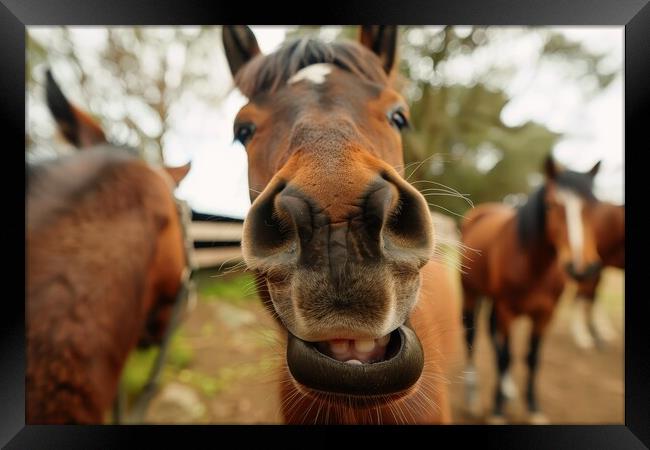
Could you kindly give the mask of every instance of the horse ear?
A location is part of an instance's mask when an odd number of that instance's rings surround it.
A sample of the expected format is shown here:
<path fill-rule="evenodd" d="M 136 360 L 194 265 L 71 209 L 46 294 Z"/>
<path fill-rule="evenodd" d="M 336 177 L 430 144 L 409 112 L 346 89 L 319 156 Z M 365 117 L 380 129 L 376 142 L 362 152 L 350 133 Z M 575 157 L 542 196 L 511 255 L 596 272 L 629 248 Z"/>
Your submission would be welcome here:
<path fill-rule="evenodd" d="M 175 186 L 178 186 L 182 180 L 186 177 L 191 168 L 191 161 L 186 164 L 182 166 L 178 167 L 171 167 L 165 166 L 164 169 L 171 177 L 173 179 Z"/>
<path fill-rule="evenodd" d="M 243 66 L 254 57 L 261 53 L 256 39 L 251 29 L 247 26 L 223 26 L 222 31 L 222 37 L 224 49 L 233 78 L 240 69 Z"/>
<path fill-rule="evenodd" d="M 71 104 L 67 99 L 54 79 L 49 68 L 46 73 L 46 98 L 48 107 L 54 118 L 59 128 L 66 140 L 78 148 L 85 148 L 102 143 L 106 143 L 106 137 L 100 125 L 87 114 Z"/>
<path fill-rule="evenodd" d="M 558 167 L 551 154 L 549 154 L 546 158 L 544 165 L 544 170 L 545 174 L 548 179 L 555 179 L 556 176 L 558 172 Z"/>
<path fill-rule="evenodd" d="M 362 45 L 374 52 L 379 58 L 386 73 L 389 74 L 394 70 L 396 59 L 397 39 L 398 31 L 397 26 L 391 25 L 375 25 L 369 26 L 365 25 L 360 28 L 360 35 L 359 39 Z"/>
<path fill-rule="evenodd" d="M 602 161 L 600 159 L 590 170 L 588 173 L 593 179 L 597 174 L 600 168 L 601 164 Z"/>

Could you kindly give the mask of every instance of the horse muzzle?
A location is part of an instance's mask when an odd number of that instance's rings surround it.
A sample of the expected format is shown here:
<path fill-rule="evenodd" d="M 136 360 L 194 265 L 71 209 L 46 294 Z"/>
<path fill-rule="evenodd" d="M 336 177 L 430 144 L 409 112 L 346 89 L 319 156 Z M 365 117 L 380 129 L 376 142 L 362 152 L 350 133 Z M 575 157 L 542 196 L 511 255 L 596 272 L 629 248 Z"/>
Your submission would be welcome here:
<path fill-rule="evenodd" d="M 423 372 L 424 358 L 422 346 L 414 331 L 405 324 L 391 332 L 382 358 L 374 362 L 362 362 L 356 359 L 347 361 L 336 359 L 322 352 L 318 343 L 306 342 L 289 333 L 287 349 L 287 361 L 289 370 L 296 381 L 308 389 L 328 393 L 362 397 L 380 396 L 401 393 L 407 390 L 417 382 Z"/>
<path fill-rule="evenodd" d="M 581 271 L 576 270 L 575 266 L 571 261 L 565 265 L 565 269 L 568 275 L 576 281 L 581 282 L 593 279 L 599 274 L 603 267 L 602 263 L 598 262 L 595 262 L 588 265 Z"/>

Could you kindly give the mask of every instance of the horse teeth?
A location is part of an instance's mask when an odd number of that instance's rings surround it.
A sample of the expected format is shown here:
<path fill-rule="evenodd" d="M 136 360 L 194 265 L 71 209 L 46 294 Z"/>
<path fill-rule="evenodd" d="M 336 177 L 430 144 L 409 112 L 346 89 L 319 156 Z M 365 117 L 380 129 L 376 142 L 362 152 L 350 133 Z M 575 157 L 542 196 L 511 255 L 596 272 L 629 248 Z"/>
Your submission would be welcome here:
<path fill-rule="evenodd" d="M 357 365 L 361 365 L 364 364 L 360 361 L 356 359 L 351 359 L 345 362 L 348 364 Z"/>
<path fill-rule="evenodd" d="M 342 339 L 338 339 L 336 340 L 332 340 L 329 342 L 331 351 L 336 354 L 343 354 L 348 352 L 349 348 L 349 344 L 348 340 Z"/>
<path fill-rule="evenodd" d="M 354 347 L 357 352 L 364 353 L 368 353 L 374 350 L 375 346 L 375 340 L 373 339 L 363 339 L 361 340 L 355 340 L 354 343 Z"/>
<path fill-rule="evenodd" d="M 388 334 L 376 340 L 377 344 L 380 346 L 385 347 L 388 343 L 390 340 L 390 334 Z"/>

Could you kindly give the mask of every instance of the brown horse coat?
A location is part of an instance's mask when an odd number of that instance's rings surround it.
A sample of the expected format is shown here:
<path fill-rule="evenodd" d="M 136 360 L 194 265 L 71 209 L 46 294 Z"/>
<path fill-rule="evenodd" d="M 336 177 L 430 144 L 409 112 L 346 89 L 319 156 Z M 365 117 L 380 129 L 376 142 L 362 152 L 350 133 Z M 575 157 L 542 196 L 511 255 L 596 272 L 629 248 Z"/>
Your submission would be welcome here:
<path fill-rule="evenodd" d="M 105 144 L 100 127 L 83 114 L 69 115 L 71 107 L 59 91 L 54 111 L 67 138 L 80 146 L 93 145 L 77 154 L 29 167 L 26 200 L 27 217 L 26 238 L 27 280 L 26 316 L 27 333 L 26 420 L 28 424 L 101 423 L 116 394 L 119 377 L 129 352 L 139 343 L 159 342 L 166 328 L 173 302 L 181 285 L 181 275 L 186 265 L 181 227 L 172 189 L 187 171 L 167 173 L 153 168 L 129 151 Z M 77 117 L 71 124 L 64 121 L 69 117 Z M 48 94 L 59 87 L 49 85 Z"/>
<path fill-rule="evenodd" d="M 555 308 L 569 276 L 587 280 L 595 277 L 600 267 L 596 248 L 593 218 L 597 202 L 592 192 L 593 179 L 599 168 L 599 163 L 588 173 L 561 170 L 549 155 L 545 163 L 546 182 L 530 195 L 524 205 L 518 209 L 497 203 L 482 204 L 469 211 L 463 219 L 461 226 L 462 242 L 468 249 L 463 255 L 461 282 L 464 296 L 463 315 L 468 355 L 467 400 L 469 409 L 476 414 L 477 400 L 472 355 L 475 330 L 475 310 L 481 298 L 486 297 L 492 300 L 490 331 L 496 351 L 499 380 L 495 389 L 495 401 L 491 420 L 502 423 L 505 396 L 513 394 L 514 386 L 508 372 L 510 361 L 509 337 L 512 321 L 519 316 L 528 316 L 532 321 L 532 331 L 527 361 L 529 374 L 526 397 L 530 420 L 534 423 L 545 421 L 536 399 L 534 384 L 541 340 L 551 320 Z"/>
<path fill-rule="evenodd" d="M 441 263 L 431 260 L 436 235 L 424 197 L 404 180 L 400 130 L 407 124 L 408 109 L 403 99 L 390 85 L 395 73 L 396 27 L 361 27 L 360 44 L 348 41 L 328 44 L 312 39 L 295 40 L 271 55 L 262 55 L 251 31 L 244 27 L 224 27 L 224 47 L 237 85 L 250 101 L 235 118 L 235 138 L 245 145 L 248 156 L 252 206 L 244 225 L 242 248 L 247 265 L 256 273 L 258 292 L 286 338 L 287 354 L 280 384 L 283 416 L 288 423 L 449 423 L 451 419 L 446 376 L 454 358 L 459 356 L 460 313 L 449 273 Z M 330 352 L 341 341 L 358 353 L 369 343 L 374 350 L 385 339 L 405 345 L 388 351 L 379 361 L 334 358 Z M 407 373 L 418 376 L 400 388 L 382 389 Z M 417 337 L 394 334 L 406 327 L 411 327 Z M 423 369 L 417 369 L 418 354 L 423 354 Z"/>

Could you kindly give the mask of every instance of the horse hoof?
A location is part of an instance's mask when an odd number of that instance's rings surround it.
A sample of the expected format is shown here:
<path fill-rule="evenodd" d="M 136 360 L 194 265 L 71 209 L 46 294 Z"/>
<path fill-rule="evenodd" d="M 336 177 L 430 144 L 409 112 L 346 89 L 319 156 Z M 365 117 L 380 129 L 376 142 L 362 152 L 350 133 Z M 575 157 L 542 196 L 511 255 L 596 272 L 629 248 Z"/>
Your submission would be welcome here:
<path fill-rule="evenodd" d="M 486 421 L 488 425 L 505 425 L 508 423 L 503 415 L 496 415 L 492 414 L 494 415 L 489 416 Z"/>
<path fill-rule="evenodd" d="M 535 413 L 530 413 L 528 420 L 529 424 L 534 425 L 546 425 L 550 423 L 548 419 L 543 413 L 539 412 L 533 412 Z"/>

